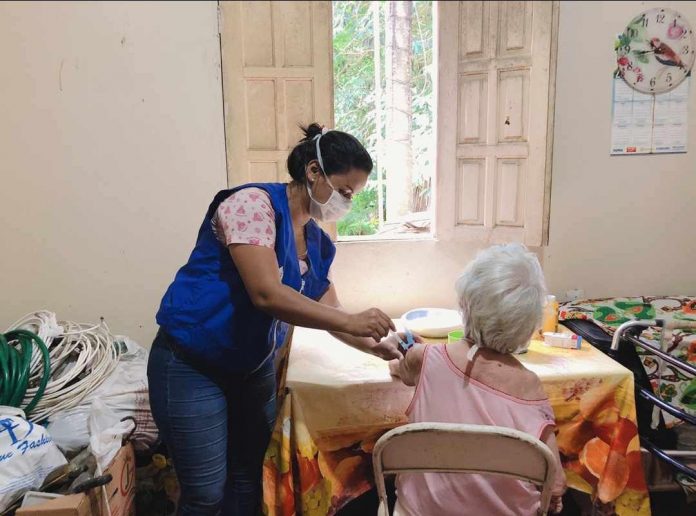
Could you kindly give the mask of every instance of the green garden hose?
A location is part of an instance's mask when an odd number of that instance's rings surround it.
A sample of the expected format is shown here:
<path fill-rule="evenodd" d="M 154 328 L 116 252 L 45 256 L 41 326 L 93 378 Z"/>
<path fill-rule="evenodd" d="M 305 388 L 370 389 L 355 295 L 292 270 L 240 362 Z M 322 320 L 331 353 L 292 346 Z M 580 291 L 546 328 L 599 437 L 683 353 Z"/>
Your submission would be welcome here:
<path fill-rule="evenodd" d="M 31 413 L 43 395 L 50 377 L 50 359 L 48 350 L 42 339 L 37 335 L 27 330 L 17 329 L 4 334 L 0 334 L 0 405 L 11 406 L 23 409 L 26 414 Z M 25 407 L 21 406 L 29 385 L 31 362 L 34 344 L 38 347 L 42 355 L 43 371 L 36 394 Z"/>

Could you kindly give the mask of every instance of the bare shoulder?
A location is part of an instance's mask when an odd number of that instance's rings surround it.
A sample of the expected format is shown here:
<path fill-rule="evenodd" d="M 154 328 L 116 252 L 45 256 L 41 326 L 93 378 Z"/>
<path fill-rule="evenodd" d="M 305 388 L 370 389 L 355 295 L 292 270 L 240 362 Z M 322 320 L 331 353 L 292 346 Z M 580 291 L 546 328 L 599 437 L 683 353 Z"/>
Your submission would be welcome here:
<path fill-rule="evenodd" d="M 521 397 L 528 400 L 538 400 L 546 398 L 546 394 L 544 390 L 540 379 L 535 373 L 523 367 L 522 367 L 516 371 L 518 371 L 519 384 Z"/>
<path fill-rule="evenodd" d="M 481 364 L 479 368 L 474 367 L 474 377 L 490 385 L 507 394 L 520 399 L 531 401 L 540 400 L 546 398 L 541 382 L 537 375 L 520 364 L 504 363 L 500 361 L 489 361 Z"/>

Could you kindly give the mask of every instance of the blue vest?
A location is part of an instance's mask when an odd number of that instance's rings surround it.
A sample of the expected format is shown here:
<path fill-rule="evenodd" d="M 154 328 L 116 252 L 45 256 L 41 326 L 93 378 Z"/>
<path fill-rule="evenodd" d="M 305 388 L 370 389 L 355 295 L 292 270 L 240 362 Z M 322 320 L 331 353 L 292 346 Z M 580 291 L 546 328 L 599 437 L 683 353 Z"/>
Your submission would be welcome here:
<path fill-rule="evenodd" d="M 291 217 L 286 190 L 287 184 L 266 183 L 243 185 L 234 189 L 221 191 L 214 198 L 201 225 L 195 247 L 187 263 L 178 272 L 163 298 L 156 319 L 161 328 L 176 340 L 183 353 L 201 363 L 230 372 L 249 372 L 261 365 L 274 351 L 273 344 L 278 338 L 269 334 L 273 321 L 272 316 L 254 307 L 228 250 L 216 237 L 212 224 L 213 217 L 219 205 L 231 194 L 241 189 L 251 187 L 261 188 L 269 194 L 275 213 L 276 240 L 275 250 L 282 283 L 314 300 L 320 299 L 329 287 L 328 273 L 335 254 L 335 245 L 312 219 L 305 227 L 309 271 L 302 277 L 300 273 Z M 274 326 L 274 335 L 279 329 L 284 335 L 288 327 L 277 322 Z"/>

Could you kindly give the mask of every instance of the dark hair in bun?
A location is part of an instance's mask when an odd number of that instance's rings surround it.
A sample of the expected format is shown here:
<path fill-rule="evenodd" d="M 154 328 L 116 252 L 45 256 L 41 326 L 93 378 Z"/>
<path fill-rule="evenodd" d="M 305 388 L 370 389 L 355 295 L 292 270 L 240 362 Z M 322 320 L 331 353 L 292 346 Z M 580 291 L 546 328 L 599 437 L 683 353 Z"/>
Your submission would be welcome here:
<path fill-rule="evenodd" d="M 352 169 L 364 170 L 368 175 L 373 169 L 373 161 L 366 149 L 356 138 L 349 134 L 341 131 L 332 130 L 321 136 L 320 143 L 319 141 L 323 163 L 325 168 L 324 172 L 329 176 L 345 174 Z M 316 143 L 314 138 L 322 133 L 322 127 L 315 122 L 306 127 L 301 127 L 304 136 L 294 148 L 287 158 L 287 168 L 293 180 L 302 184 L 306 183 L 306 167 L 312 160 L 317 160 Z"/>

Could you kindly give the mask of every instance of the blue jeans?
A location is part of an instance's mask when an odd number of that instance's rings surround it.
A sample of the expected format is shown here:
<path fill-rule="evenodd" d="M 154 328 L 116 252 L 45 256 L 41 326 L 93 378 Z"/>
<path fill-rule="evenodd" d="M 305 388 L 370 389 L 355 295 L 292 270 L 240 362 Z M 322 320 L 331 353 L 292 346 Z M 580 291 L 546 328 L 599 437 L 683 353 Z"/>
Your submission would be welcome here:
<path fill-rule="evenodd" d="M 275 417 L 276 381 L 273 360 L 269 360 L 255 372 L 248 374 L 226 374 L 196 365 L 182 356 L 174 340 L 161 330 L 153 343 L 149 358 L 148 371 L 151 409 L 162 438 L 170 452 L 180 485 L 181 493 L 178 515 L 254 515 L 260 508 L 263 458 L 270 439 Z"/>

